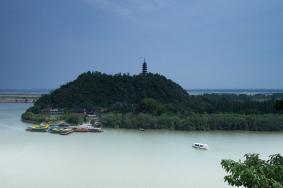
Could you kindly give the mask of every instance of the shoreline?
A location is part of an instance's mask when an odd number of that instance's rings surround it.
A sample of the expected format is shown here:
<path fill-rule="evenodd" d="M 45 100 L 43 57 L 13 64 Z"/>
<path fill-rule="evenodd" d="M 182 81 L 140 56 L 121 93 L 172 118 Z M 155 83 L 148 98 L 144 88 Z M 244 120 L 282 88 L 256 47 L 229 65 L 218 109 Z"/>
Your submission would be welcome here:
<path fill-rule="evenodd" d="M 185 130 L 167 129 L 148 129 L 140 130 L 140 128 L 122 128 L 104 127 L 103 126 L 101 127 L 105 130 L 119 130 L 128 131 L 147 132 L 155 131 L 166 132 L 175 132 L 186 133 L 184 132 L 193 133 L 195 132 L 200 133 L 218 133 L 216 132 L 223 133 L 275 133 L 282 134 L 283 132 L 283 130 L 268 130 L 270 131 L 265 130 L 261 131 L 259 130 Z M 21 119 L 21 120 L 23 123 L 32 124 L 40 124 L 41 122 L 26 120 Z M 79 126 L 78 124 L 77 126 Z"/>
<path fill-rule="evenodd" d="M 190 132 L 194 131 L 205 132 L 209 132 L 222 131 L 226 132 L 230 131 L 234 132 L 237 131 L 260 132 L 283 132 L 283 114 L 252 114 L 248 115 L 242 114 L 193 114 L 189 116 L 184 117 L 163 115 L 161 116 L 154 116 L 150 114 L 126 114 L 122 115 L 118 113 L 105 113 L 99 121 L 99 122 L 103 123 L 101 127 L 105 128 L 116 129 L 137 130 L 141 131 L 148 130 L 162 130 L 175 131 Z M 40 124 L 43 122 L 57 122 L 60 120 L 67 120 L 62 118 L 53 119 L 48 116 L 44 116 L 44 114 L 39 114 L 32 116 L 28 119 L 23 118 L 25 112 L 20 119 L 22 122 L 30 124 Z M 83 121 L 76 121 L 75 125 L 80 125 L 79 122 L 83 123 L 87 121 L 85 120 Z M 82 120 L 86 118 L 80 115 Z"/>

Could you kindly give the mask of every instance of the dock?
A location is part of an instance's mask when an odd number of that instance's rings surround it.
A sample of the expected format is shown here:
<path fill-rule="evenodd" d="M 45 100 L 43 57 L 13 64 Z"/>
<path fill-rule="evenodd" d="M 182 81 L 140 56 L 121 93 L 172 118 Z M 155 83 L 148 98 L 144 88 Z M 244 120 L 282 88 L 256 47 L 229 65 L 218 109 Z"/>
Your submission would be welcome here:
<path fill-rule="evenodd" d="M 46 124 L 44 125 L 35 125 L 27 128 L 26 131 L 35 132 L 45 132 L 53 134 L 66 135 L 73 133 L 87 133 L 89 132 L 94 133 L 98 133 L 105 132 L 99 127 L 94 127 L 90 124 L 86 124 L 75 126 L 68 125 L 64 124 L 57 124 L 59 125 L 54 124 L 50 125 Z"/>

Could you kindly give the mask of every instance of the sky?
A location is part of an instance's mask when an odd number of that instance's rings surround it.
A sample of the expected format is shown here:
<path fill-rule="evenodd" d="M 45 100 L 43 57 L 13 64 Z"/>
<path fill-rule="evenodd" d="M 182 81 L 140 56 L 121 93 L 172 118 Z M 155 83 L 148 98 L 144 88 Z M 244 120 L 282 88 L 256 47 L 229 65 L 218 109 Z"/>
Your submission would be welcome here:
<path fill-rule="evenodd" d="M 41 88 L 54 89 L 65 83 L 74 80 L 80 73 L 88 71 L 98 71 L 111 74 L 120 73 L 140 74 L 143 58 L 146 58 L 150 72 L 163 74 L 187 89 L 213 89 L 262 88 L 273 89 L 283 88 L 283 0 L 131 0 L 0 0 L 0 89 L 32 89 Z"/>

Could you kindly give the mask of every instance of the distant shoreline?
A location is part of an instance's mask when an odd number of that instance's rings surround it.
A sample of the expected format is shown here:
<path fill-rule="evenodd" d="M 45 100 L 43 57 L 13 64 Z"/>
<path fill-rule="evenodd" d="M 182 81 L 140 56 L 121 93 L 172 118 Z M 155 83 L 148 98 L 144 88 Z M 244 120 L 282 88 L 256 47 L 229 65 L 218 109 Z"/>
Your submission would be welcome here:
<path fill-rule="evenodd" d="M 277 93 L 283 93 L 283 89 L 237 89 L 208 89 L 196 88 L 194 89 L 186 89 L 186 90 L 190 95 L 194 95 L 213 94 L 242 94 L 251 95 L 262 94 L 267 95 Z M 48 94 L 53 90 L 45 89 L 27 89 L 23 90 L 17 89 L 10 89 L 4 90 L 6 89 L 0 89 L 0 96 L 3 95 L 37 95 Z"/>
<path fill-rule="evenodd" d="M 42 94 L 36 93 L 37 94 L 31 93 L 10 93 L 6 92 L 4 93 L 0 92 L 0 103 L 33 103 L 37 100 L 42 96 Z"/>
<path fill-rule="evenodd" d="M 188 93 L 191 95 L 196 95 L 213 94 L 231 94 L 242 95 L 240 94 L 249 95 L 255 95 L 260 94 L 265 95 L 269 95 L 277 93 L 283 93 L 283 89 L 187 89 Z"/>

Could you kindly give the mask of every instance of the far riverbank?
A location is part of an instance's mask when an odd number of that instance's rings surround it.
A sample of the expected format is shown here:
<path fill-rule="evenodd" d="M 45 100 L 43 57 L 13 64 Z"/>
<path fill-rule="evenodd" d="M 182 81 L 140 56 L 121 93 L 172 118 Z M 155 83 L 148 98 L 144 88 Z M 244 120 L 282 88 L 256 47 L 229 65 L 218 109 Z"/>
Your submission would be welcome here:
<path fill-rule="evenodd" d="M 41 97 L 43 95 L 40 93 L 18 93 L 4 92 L 0 92 L 0 103 L 33 103 Z"/>

